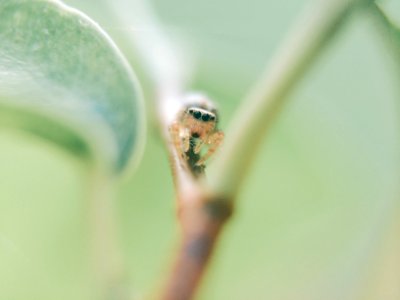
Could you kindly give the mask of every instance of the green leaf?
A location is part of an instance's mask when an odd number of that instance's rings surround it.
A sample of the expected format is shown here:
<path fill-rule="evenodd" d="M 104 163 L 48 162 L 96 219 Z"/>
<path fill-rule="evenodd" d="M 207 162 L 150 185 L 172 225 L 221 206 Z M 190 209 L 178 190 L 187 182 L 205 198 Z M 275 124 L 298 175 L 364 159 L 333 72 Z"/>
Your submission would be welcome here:
<path fill-rule="evenodd" d="M 12 125 L 31 131 L 40 136 L 52 140 L 75 153 L 105 165 L 115 171 L 120 172 L 137 156 L 143 143 L 144 113 L 140 88 L 134 75 L 121 53 L 100 27 L 83 14 L 66 6 L 59 1 L 1 0 L 0 8 L 0 125 Z"/>

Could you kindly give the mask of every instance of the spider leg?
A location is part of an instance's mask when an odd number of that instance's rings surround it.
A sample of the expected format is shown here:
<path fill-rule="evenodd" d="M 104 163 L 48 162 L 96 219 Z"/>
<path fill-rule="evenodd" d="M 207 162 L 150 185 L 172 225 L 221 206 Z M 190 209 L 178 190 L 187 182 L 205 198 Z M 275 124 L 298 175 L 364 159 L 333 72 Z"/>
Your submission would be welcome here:
<path fill-rule="evenodd" d="M 198 166 L 203 165 L 208 158 L 215 152 L 222 142 L 224 137 L 224 133 L 221 131 L 217 131 L 208 137 L 206 143 L 211 146 L 209 146 L 208 150 L 204 155 L 196 164 Z"/>
<path fill-rule="evenodd" d="M 183 134 L 181 137 L 181 141 L 182 145 L 181 146 L 183 150 L 184 153 L 188 152 L 190 148 L 190 135 L 186 129 L 185 131 L 184 129 Z"/>
<path fill-rule="evenodd" d="M 201 140 L 199 141 L 198 142 L 193 151 L 194 151 L 195 154 L 199 154 L 201 150 L 202 146 L 203 148 L 204 142 L 205 141 Z"/>
<path fill-rule="evenodd" d="M 185 158 L 185 154 L 183 150 L 183 141 L 181 138 L 181 128 L 179 124 L 180 123 L 175 122 L 169 127 L 169 131 L 171 136 L 171 140 L 173 145 L 177 152 L 180 157 Z"/>

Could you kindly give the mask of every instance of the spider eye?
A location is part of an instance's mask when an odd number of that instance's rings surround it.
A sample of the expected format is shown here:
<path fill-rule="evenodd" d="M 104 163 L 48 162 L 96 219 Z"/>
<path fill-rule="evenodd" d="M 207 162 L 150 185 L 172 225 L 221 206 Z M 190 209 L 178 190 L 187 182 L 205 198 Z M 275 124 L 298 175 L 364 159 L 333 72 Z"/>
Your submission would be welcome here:
<path fill-rule="evenodd" d="M 188 111 L 192 116 L 194 111 L 193 110 L 193 109 L 189 109 Z"/>
<path fill-rule="evenodd" d="M 215 116 L 210 115 L 210 118 L 208 118 L 212 121 L 215 121 L 216 117 L 215 119 Z"/>
<path fill-rule="evenodd" d="M 205 113 L 205 114 L 202 115 L 202 120 L 206 122 L 210 120 L 210 115 Z"/>
<path fill-rule="evenodd" d="M 200 120 L 202 116 L 201 112 L 197 111 L 194 111 L 193 114 L 194 118 L 198 119 L 199 120 Z"/>

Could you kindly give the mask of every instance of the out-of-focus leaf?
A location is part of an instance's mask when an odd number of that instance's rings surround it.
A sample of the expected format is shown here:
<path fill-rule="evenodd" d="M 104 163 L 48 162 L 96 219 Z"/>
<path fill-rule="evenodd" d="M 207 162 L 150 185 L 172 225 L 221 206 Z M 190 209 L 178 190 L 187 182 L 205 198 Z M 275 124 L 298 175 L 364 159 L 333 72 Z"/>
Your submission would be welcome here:
<path fill-rule="evenodd" d="M 0 124 L 18 126 L 50 139 L 79 154 L 90 157 L 119 172 L 131 161 L 134 153 L 138 153 L 142 143 L 144 114 L 140 90 L 134 75 L 116 46 L 96 24 L 78 11 L 72 9 L 57 1 L 1 0 L 0 8 Z"/>

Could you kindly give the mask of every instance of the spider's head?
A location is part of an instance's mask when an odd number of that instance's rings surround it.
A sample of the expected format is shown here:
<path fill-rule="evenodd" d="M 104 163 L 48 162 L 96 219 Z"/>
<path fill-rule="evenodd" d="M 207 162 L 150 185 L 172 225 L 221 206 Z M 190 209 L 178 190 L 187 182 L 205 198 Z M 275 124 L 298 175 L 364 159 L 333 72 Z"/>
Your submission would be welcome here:
<path fill-rule="evenodd" d="M 195 119 L 204 122 L 217 122 L 217 118 L 216 114 L 212 112 L 205 109 L 193 106 L 191 106 L 185 111 L 189 114 Z"/>
<path fill-rule="evenodd" d="M 217 110 L 214 105 L 207 97 L 202 94 L 189 94 L 186 99 L 186 113 L 190 115 L 195 119 L 199 121 L 210 123 L 217 123 L 218 119 Z"/>

